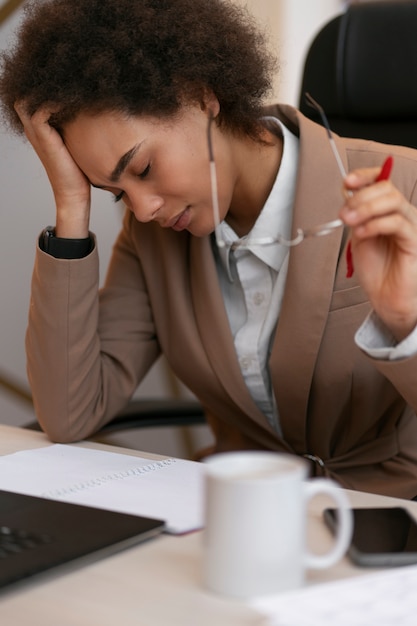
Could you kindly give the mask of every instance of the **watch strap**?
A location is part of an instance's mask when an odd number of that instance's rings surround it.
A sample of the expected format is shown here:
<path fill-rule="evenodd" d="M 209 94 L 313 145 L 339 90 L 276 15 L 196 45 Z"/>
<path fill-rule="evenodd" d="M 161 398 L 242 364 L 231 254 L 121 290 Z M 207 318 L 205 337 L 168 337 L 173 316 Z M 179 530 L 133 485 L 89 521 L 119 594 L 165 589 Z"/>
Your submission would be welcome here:
<path fill-rule="evenodd" d="M 78 239 L 56 237 L 54 227 L 48 226 L 41 234 L 39 241 L 40 248 L 45 252 L 56 258 L 67 259 L 81 259 L 88 255 L 92 250 L 94 246 L 94 239 L 90 236 L 86 238 Z"/>

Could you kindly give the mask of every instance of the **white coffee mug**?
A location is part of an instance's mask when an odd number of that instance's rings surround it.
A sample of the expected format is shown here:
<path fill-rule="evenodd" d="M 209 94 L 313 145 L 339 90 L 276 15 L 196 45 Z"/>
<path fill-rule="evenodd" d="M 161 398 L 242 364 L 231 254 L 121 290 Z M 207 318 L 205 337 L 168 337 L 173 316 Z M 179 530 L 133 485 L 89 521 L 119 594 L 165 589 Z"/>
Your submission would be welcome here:
<path fill-rule="evenodd" d="M 323 569 L 335 564 L 345 553 L 350 541 L 352 532 L 352 515 L 348 498 L 335 482 L 329 479 L 318 479 L 307 480 L 307 462 L 299 457 L 267 451 L 249 451 L 217 454 L 205 460 L 205 516 L 203 570 L 204 585 L 212 591 L 229 596 L 246 599 L 299 587 L 303 584 L 306 568 Z M 329 495 L 336 505 L 340 520 L 339 529 L 332 549 L 326 554 L 311 554 L 306 547 L 307 500 L 320 493 Z"/>

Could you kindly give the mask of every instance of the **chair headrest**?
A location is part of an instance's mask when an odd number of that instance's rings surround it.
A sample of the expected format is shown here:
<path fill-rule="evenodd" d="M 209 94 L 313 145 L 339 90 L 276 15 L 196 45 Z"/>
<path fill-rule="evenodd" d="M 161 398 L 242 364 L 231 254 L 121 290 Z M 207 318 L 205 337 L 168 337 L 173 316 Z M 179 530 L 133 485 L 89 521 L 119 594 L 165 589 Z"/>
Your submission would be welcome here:
<path fill-rule="evenodd" d="M 336 81 L 338 96 L 338 102 L 342 114 L 353 119 L 379 119 L 396 116 L 417 117 L 417 1 L 411 0 L 367 2 L 351 5 L 340 20 L 336 60 Z"/>

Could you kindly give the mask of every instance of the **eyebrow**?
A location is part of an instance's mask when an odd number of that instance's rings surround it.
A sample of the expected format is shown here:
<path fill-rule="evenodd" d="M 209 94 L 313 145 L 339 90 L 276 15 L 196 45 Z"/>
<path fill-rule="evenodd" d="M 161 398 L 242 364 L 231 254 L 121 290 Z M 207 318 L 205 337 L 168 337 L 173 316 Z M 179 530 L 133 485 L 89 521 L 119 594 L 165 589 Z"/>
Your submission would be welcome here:
<path fill-rule="evenodd" d="M 110 181 L 114 183 L 118 182 L 121 175 L 129 164 L 132 159 L 140 147 L 142 143 L 142 141 L 134 146 L 121 157 L 117 163 L 114 169 L 110 175 Z"/>

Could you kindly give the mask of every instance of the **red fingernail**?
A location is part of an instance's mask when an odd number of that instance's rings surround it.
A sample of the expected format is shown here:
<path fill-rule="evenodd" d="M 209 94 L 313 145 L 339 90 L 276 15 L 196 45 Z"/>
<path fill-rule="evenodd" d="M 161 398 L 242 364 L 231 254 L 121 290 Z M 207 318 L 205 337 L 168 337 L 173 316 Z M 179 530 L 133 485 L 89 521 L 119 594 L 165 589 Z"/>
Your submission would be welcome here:
<path fill-rule="evenodd" d="M 351 241 L 349 240 L 347 245 L 346 254 L 346 258 L 347 268 L 346 277 L 349 278 L 353 275 L 354 271 L 354 270 L 351 247 Z"/>
<path fill-rule="evenodd" d="M 383 180 L 387 180 L 389 177 L 392 169 L 393 163 L 393 158 L 392 156 L 388 156 L 384 162 L 381 169 L 379 174 L 376 179 L 376 183 Z"/>

